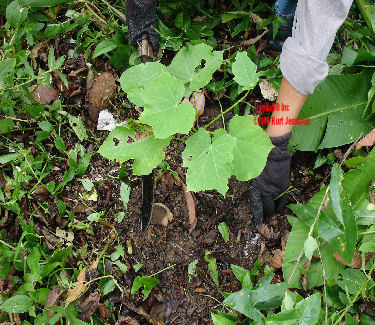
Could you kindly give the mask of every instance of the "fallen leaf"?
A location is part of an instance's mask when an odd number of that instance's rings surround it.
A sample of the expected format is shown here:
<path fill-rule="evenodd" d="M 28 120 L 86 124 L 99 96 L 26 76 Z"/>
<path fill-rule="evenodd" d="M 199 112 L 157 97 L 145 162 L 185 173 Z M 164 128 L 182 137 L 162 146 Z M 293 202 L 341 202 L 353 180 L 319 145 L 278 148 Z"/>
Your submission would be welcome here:
<path fill-rule="evenodd" d="M 198 118 L 202 115 L 204 114 L 205 104 L 205 96 L 203 92 L 202 91 L 200 92 L 194 92 L 193 94 L 190 98 L 190 102 L 196 111 L 196 113 L 198 116 Z"/>
<path fill-rule="evenodd" d="M 350 265 L 347 264 L 342 258 L 338 252 L 335 252 L 333 255 L 338 262 L 346 266 L 348 266 L 352 268 L 360 269 L 362 265 L 362 261 L 361 254 L 356 250 L 352 261 Z"/>
<path fill-rule="evenodd" d="M 282 266 L 283 262 L 283 258 L 284 252 L 282 250 L 278 249 L 277 249 L 273 252 L 274 254 L 272 260 L 272 264 L 275 269 L 280 269 Z"/>
<path fill-rule="evenodd" d="M 37 201 L 46 201 L 49 195 L 49 191 L 44 187 L 46 186 L 38 185 L 34 190 L 32 194 L 34 194 L 33 195 Z"/>
<path fill-rule="evenodd" d="M 43 105 L 45 105 L 49 104 L 54 101 L 59 99 L 59 94 L 56 89 L 46 86 L 40 86 L 35 89 L 34 94 L 34 101 Z M 30 87 L 29 89 L 32 93 L 34 87 Z"/>
<path fill-rule="evenodd" d="M 56 229 L 56 236 L 64 240 L 65 241 L 69 242 L 73 242 L 74 238 L 74 233 L 71 231 L 67 231 L 63 230 L 58 227 Z"/>
<path fill-rule="evenodd" d="M 84 267 L 80 272 L 77 278 L 77 282 L 78 282 L 75 287 L 70 288 L 67 294 L 67 299 L 66 297 L 65 303 L 66 305 L 74 301 L 80 297 L 87 289 L 87 286 L 85 278 L 86 271 L 86 267 Z M 90 270 L 93 270 L 97 268 L 97 262 L 95 261 L 90 265 Z"/>
<path fill-rule="evenodd" d="M 45 308 L 50 307 L 56 305 L 57 302 L 59 298 L 63 292 L 60 287 L 57 287 L 55 288 L 49 292 L 49 294 L 46 300 L 45 307 Z M 47 322 L 55 313 L 56 312 L 52 310 L 48 310 L 47 317 Z"/>
<path fill-rule="evenodd" d="M 206 289 L 202 288 L 196 288 L 192 291 L 195 293 L 205 293 L 208 291 Z"/>
<path fill-rule="evenodd" d="M 188 191 L 187 188 L 186 184 L 185 184 L 183 175 L 180 167 L 178 167 L 177 170 L 181 178 L 181 184 L 184 191 L 185 198 L 187 206 L 189 217 L 189 226 L 190 224 L 189 231 L 189 235 L 195 228 L 197 223 L 196 210 L 194 197 L 192 193 L 193 192 Z"/>
<path fill-rule="evenodd" d="M 259 84 L 260 90 L 261 88 L 261 93 L 264 98 L 272 102 L 273 101 L 277 98 L 278 94 L 278 92 L 271 83 L 267 80 L 262 80 Z"/>
<path fill-rule="evenodd" d="M 81 311 L 80 312 L 80 318 L 81 320 L 88 321 L 98 307 L 100 298 L 100 291 L 96 291 L 92 293 L 78 306 Z"/>
<path fill-rule="evenodd" d="M 116 85 L 116 81 L 112 73 L 108 72 L 103 72 L 93 81 L 92 85 L 88 91 L 88 106 L 89 114 L 91 119 L 96 122 L 99 116 L 99 112 L 102 110 L 110 107 L 110 101 L 114 95 L 116 91 L 117 87 Z"/>
<path fill-rule="evenodd" d="M 115 325 L 140 325 L 140 324 L 136 319 L 129 317 L 120 316 Z"/>
<path fill-rule="evenodd" d="M 364 146 L 373 146 L 375 143 L 375 128 L 371 131 L 356 144 L 356 149 L 359 149 L 363 147 Z"/>
<path fill-rule="evenodd" d="M 204 239 L 203 240 L 203 244 L 206 246 L 210 246 L 214 243 L 216 239 L 219 231 L 214 229 L 207 233 Z"/>
<path fill-rule="evenodd" d="M 246 40 L 240 44 L 243 46 L 249 46 L 256 43 L 258 41 L 268 32 L 266 31 L 263 32 L 263 33 L 254 38 L 247 40 Z"/>
<path fill-rule="evenodd" d="M 160 225 L 166 227 L 170 221 L 171 222 L 173 219 L 173 215 L 169 209 L 164 204 L 160 203 L 154 203 L 153 207 L 151 224 L 152 223 L 153 224 Z"/>

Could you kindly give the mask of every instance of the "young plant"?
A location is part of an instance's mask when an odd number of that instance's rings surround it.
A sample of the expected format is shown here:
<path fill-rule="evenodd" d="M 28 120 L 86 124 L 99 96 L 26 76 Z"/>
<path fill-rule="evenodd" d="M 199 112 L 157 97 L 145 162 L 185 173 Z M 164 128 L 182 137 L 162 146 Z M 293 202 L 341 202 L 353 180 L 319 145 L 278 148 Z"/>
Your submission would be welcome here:
<path fill-rule="evenodd" d="M 118 127 L 111 132 L 98 151 L 105 157 L 122 162 L 133 158 L 133 174 L 138 175 L 147 175 L 164 160 L 164 149 L 170 144 L 171 140 L 179 134 L 190 135 L 186 140 L 179 138 L 186 146 L 182 155 L 183 166 L 188 168 L 186 180 L 189 191 L 216 190 L 225 196 L 228 188 L 227 184 L 230 176 L 235 175 L 239 181 L 246 181 L 259 175 L 263 168 L 272 145 L 267 135 L 260 127 L 255 125 L 251 116 L 236 116 L 231 120 L 228 133 L 223 127 L 212 132 L 207 130 L 211 124 L 240 103 L 257 84 L 258 78 L 255 65 L 244 52 L 239 52 L 232 66 L 235 81 L 241 88 L 244 93 L 243 97 L 204 127 L 198 125 L 193 106 L 189 103 L 181 104 L 181 100 L 207 85 L 211 80 L 214 72 L 223 64 L 223 51 L 212 51 L 212 47 L 204 44 L 186 46 L 178 52 L 169 66 L 165 66 L 158 62 L 154 62 L 136 66 L 124 72 L 120 80 L 122 88 L 127 94 L 129 100 L 139 107 L 145 107 L 139 121 L 152 127 L 152 133 L 147 133 L 144 139 L 135 141 L 135 131 L 130 127 Z"/>

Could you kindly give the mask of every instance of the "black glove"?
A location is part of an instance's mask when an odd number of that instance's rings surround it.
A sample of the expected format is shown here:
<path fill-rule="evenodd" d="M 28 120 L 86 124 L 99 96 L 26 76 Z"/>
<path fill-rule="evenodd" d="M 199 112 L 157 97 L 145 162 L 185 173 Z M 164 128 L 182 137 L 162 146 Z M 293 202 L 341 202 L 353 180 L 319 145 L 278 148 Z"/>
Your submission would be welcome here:
<path fill-rule="evenodd" d="M 292 33 L 293 21 L 290 21 L 286 23 L 280 23 L 279 27 L 278 32 L 275 37 L 275 39 L 273 39 L 273 26 L 271 26 L 269 31 L 266 35 L 267 43 L 267 47 L 272 51 L 280 52 L 282 51 L 282 47 L 284 43 L 287 38 L 292 36 Z"/>
<path fill-rule="evenodd" d="M 255 223 L 262 223 L 264 218 L 268 218 L 274 214 L 279 212 L 284 208 L 287 201 L 287 195 L 285 194 L 276 200 L 274 199 L 277 197 L 287 189 L 289 185 L 290 171 L 291 153 L 288 148 L 288 144 L 291 136 L 291 132 L 279 137 L 270 137 L 271 142 L 275 147 L 270 151 L 265 168 L 259 176 L 255 179 L 253 179 L 250 191 L 251 208 Z"/>
<path fill-rule="evenodd" d="M 129 37 L 130 43 L 136 48 L 138 48 L 138 43 L 141 39 L 143 34 L 147 34 L 149 40 L 153 48 L 154 52 L 157 52 L 159 48 L 159 36 L 157 32 L 151 26 L 157 27 L 156 17 L 155 0 L 126 0 L 126 18 L 128 23 Z"/>

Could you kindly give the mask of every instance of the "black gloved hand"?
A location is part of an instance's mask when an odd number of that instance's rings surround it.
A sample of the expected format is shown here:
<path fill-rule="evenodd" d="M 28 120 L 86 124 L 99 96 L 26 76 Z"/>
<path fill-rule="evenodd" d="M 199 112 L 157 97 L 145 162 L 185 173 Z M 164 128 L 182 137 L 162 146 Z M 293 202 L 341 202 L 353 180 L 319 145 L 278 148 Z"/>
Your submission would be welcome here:
<path fill-rule="evenodd" d="M 253 179 L 250 191 L 251 208 L 255 223 L 262 223 L 264 218 L 268 218 L 274 214 L 279 212 L 284 208 L 287 201 L 287 195 L 285 194 L 276 200 L 274 199 L 277 197 L 287 189 L 289 185 L 290 171 L 291 153 L 288 148 L 288 144 L 291 136 L 291 132 L 279 137 L 270 137 L 271 142 L 275 147 L 270 151 L 265 168 L 259 176 L 255 179 Z"/>
<path fill-rule="evenodd" d="M 138 43 L 141 39 L 143 34 L 147 34 L 149 40 L 153 48 L 154 52 L 157 52 L 159 48 L 159 36 L 157 32 L 151 26 L 157 27 L 156 17 L 155 0 L 126 0 L 126 18 L 128 23 L 129 37 L 130 43 L 136 48 L 138 47 Z"/>
<path fill-rule="evenodd" d="M 292 36 L 292 33 L 293 21 L 289 21 L 286 23 L 280 23 L 279 27 L 278 32 L 276 35 L 275 39 L 273 39 L 273 26 L 271 26 L 269 31 L 266 35 L 267 43 L 267 47 L 272 51 L 280 52 L 282 51 L 282 47 L 284 43 L 287 38 Z"/>

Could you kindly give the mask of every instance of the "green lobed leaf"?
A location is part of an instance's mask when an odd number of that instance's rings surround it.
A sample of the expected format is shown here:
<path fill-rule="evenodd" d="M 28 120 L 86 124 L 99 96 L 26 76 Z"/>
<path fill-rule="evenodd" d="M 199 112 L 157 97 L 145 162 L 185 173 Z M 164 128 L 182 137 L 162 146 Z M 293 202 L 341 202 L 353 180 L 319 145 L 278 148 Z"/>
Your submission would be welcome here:
<path fill-rule="evenodd" d="M 335 147 L 352 142 L 362 133 L 365 134 L 371 130 L 371 125 L 365 121 L 362 115 L 368 100 L 368 92 L 371 86 L 370 79 L 366 71 L 359 74 L 341 75 L 331 75 L 315 89 L 314 93 L 308 97 L 298 117 L 310 119 L 310 125 L 295 125 L 293 135 L 290 142 L 291 146 L 298 146 L 298 150 L 309 151 L 314 151 L 317 149 Z"/>
<path fill-rule="evenodd" d="M 146 175 L 152 172 L 153 168 L 157 167 L 161 163 L 164 158 L 164 153 L 163 149 L 169 145 L 170 138 L 164 139 L 157 139 L 153 136 L 148 136 L 147 138 L 134 142 L 135 136 L 135 132 L 132 130 L 125 127 L 116 127 L 109 135 L 100 148 L 99 153 L 108 159 L 123 162 L 134 158 L 133 167 L 133 171 L 135 175 Z"/>
<path fill-rule="evenodd" d="M 268 155 L 273 146 L 268 136 L 264 130 L 262 130 L 260 126 L 253 124 L 253 116 L 236 116 L 231 119 L 229 127 L 229 133 L 236 141 L 232 152 L 233 154 L 233 161 L 231 162 L 232 168 L 232 173 L 236 176 L 239 181 L 247 181 L 260 175 L 266 163 Z"/>
<path fill-rule="evenodd" d="M 237 52 L 236 59 L 232 66 L 232 72 L 234 75 L 234 80 L 241 86 L 246 90 L 253 89 L 258 82 L 259 79 L 256 71 L 257 67 L 251 60 L 248 56 L 246 52 Z"/>
<path fill-rule="evenodd" d="M 146 86 L 143 93 L 144 107 L 144 111 L 139 119 L 143 123 L 151 125 L 156 138 L 164 139 L 177 133 L 186 134 L 191 130 L 195 120 L 195 113 L 194 109 L 190 103 L 186 103 L 180 104 L 182 98 L 185 90 L 182 82 L 165 72 L 163 72 Z"/>
<path fill-rule="evenodd" d="M 221 132 L 220 129 L 215 132 L 215 135 L 211 142 L 210 134 L 205 130 L 201 128 L 186 141 L 186 147 L 182 155 L 184 167 L 188 167 L 186 179 L 187 185 L 189 191 L 198 191 L 215 189 L 224 196 L 228 188 L 227 184 L 231 173 L 232 150 L 235 144 L 235 139 L 226 133 Z"/>
<path fill-rule="evenodd" d="M 158 62 L 149 62 L 145 64 L 140 64 L 128 69 L 124 72 L 120 78 L 120 83 L 123 90 L 127 93 L 128 99 L 138 107 L 144 107 L 143 94 L 144 90 L 147 85 L 156 78 L 163 72 L 167 71 L 166 67 Z"/>
<path fill-rule="evenodd" d="M 190 91 L 196 91 L 208 84 L 212 77 L 213 72 L 219 68 L 222 62 L 223 52 L 219 51 L 212 52 L 212 47 L 206 44 L 203 43 L 195 45 L 190 45 L 181 49 L 175 56 L 168 68 L 168 72 L 173 76 L 188 84 Z M 201 65 L 203 59 L 205 60 L 205 64 L 204 68 L 197 72 L 196 68 Z"/>
<path fill-rule="evenodd" d="M 28 296 L 24 295 L 16 295 L 8 299 L 0 305 L 0 310 L 2 310 L 6 312 L 19 313 L 23 313 L 28 311 L 34 304 L 33 300 Z"/>

